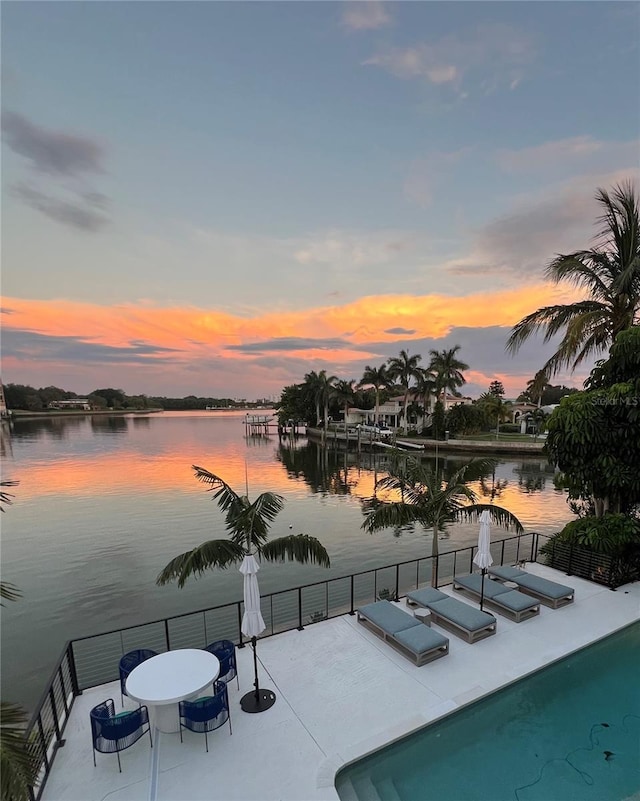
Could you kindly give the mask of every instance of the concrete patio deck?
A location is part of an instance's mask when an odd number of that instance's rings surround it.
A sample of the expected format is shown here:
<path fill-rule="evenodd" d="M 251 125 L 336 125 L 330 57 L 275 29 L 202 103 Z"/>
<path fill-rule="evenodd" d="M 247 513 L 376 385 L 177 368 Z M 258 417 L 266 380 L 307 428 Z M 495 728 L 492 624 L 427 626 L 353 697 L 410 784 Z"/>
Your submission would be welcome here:
<path fill-rule="evenodd" d="M 261 685 L 277 692 L 277 703 L 268 711 L 254 715 L 241 712 L 238 699 L 252 687 L 253 667 L 251 648 L 238 649 L 240 691 L 234 681 L 229 684 L 233 736 L 226 726 L 209 735 L 209 753 L 205 752 L 204 736 L 185 731 L 182 745 L 178 734 L 156 734 L 152 750 L 146 737 L 121 754 L 122 770 L 119 774 L 115 756 L 98 754 L 94 769 L 88 710 L 109 696 L 120 706 L 118 681 L 86 691 L 75 702 L 65 732 L 66 744 L 58 752 L 42 798 L 46 801 L 196 801 L 211 799 L 219 801 L 335 801 L 338 797 L 333 783 L 338 768 L 625 626 L 640 619 L 640 582 L 620 588 L 616 591 L 531 563 L 526 570 L 575 587 L 575 602 L 556 611 L 543 606 L 540 615 L 517 624 L 498 614 L 498 634 L 470 645 L 450 633 L 450 655 L 418 668 L 348 615 L 261 640 L 258 644 Z M 457 591 L 455 597 L 477 606 Z M 134 708 L 132 700 L 125 700 L 125 707 Z M 398 605 L 408 611 L 403 599 Z M 450 586 L 442 590 L 454 595 Z"/>

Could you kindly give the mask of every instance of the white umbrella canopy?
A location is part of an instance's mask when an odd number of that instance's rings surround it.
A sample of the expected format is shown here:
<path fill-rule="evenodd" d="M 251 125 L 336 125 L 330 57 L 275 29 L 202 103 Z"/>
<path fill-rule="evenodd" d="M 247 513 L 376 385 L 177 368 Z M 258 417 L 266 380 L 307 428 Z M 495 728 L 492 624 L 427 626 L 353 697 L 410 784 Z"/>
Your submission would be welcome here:
<path fill-rule="evenodd" d="M 486 510 L 480 514 L 480 525 L 478 541 L 478 550 L 472 561 L 483 570 L 492 565 L 493 561 L 490 550 L 490 525 L 491 521 L 489 512 Z"/>
<path fill-rule="evenodd" d="M 253 555 L 249 554 L 244 557 L 239 570 L 244 576 L 243 584 L 244 612 L 241 624 L 241 632 L 248 637 L 257 637 L 266 627 L 261 612 L 261 602 L 257 574 L 259 566 Z"/>
<path fill-rule="evenodd" d="M 484 585 L 486 569 L 494 563 L 490 551 L 490 524 L 491 520 L 488 510 L 484 510 L 480 516 L 480 526 L 478 540 L 478 550 L 472 561 L 481 568 L 482 574 L 480 608 L 481 612 L 483 610 L 484 596 Z"/>
<path fill-rule="evenodd" d="M 257 574 L 260 567 L 252 554 L 246 554 L 239 569 L 243 576 L 243 582 L 244 612 L 241 624 L 241 633 L 250 638 L 253 651 L 254 671 L 255 676 L 254 681 L 255 690 L 248 693 L 241 698 L 240 704 L 244 712 L 255 713 L 265 711 L 275 703 L 276 697 L 273 691 L 259 688 L 257 655 L 256 650 L 256 638 L 266 627 L 261 611 L 261 602 Z"/>

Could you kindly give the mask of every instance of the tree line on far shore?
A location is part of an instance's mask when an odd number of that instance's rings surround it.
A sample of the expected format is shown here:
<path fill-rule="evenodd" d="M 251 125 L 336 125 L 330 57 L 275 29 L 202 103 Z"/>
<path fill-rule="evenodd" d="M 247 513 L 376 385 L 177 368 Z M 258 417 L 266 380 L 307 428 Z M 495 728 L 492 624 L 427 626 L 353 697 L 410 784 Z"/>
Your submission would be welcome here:
<path fill-rule="evenodd" d="M 128 395 L 121 389 L 109 388 L 96 389 L 89 393 L 82 395 L 53 386 L 36 389 L 32 386 L 9 383 L 4 386 L 5 403 L 9 410 L 42 411 L 50 408 L 50 404 L 62 401 L 86 399 L 94 410 L 127 410 L 161 409 L 171 411 L 203 410 L 209 407 L 235 409 L 256 407 L 269 404 L 268 399 L 260 399 L 254 402 L 227 398 L 199 397 L 192 395 L 181 398 L 170 398 L 162 396 Z"/>

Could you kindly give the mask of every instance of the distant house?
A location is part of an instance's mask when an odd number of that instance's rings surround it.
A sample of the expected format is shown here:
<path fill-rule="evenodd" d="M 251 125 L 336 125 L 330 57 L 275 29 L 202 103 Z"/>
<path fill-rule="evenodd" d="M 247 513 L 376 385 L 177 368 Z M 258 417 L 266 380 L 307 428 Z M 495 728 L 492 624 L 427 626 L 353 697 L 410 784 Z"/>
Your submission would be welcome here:
<path fill-rule="evenodd" d="M 92 407 L 88 399 L 78 398 L 67 400 L 51 401 L 48 405 L 48 409 L 74 409 L 90 411 Z"/>
<path fill-rule="evenodd" d="M 376 415 L 375 408 L 367 410 L 355 408 L 349 408 L 347 414 L 347 425 L 368 424 L 378 423 L 394 428 L 399 428 L 403 425 L 404 395 L 399 395 L 388 399 L 385 403 L 380 403 L 378 411 L 378 420 L 375 419 Z M 430 420 L 437 398 L 430 396 L 426 414 L 420 416 L 411 424 L 411 416 L 409 426 L 420 430 L 430 424 Z M 447 408 L 457 405 L 470 405 L 474 402 L 470 397 L 447 395 Z M 424 402 L 424 396 L 414 391 L 409 391 L 408 406 L 414 403 L 422 406 Z"/>
<path fill-rule="evenodd" d="M 523 417 L 525 417 L 538 409 L 536 405 L 526 402 L 517 402 L 512 404 L 510 411 L 511 422 L 516 424 L 520 423 Z"/>

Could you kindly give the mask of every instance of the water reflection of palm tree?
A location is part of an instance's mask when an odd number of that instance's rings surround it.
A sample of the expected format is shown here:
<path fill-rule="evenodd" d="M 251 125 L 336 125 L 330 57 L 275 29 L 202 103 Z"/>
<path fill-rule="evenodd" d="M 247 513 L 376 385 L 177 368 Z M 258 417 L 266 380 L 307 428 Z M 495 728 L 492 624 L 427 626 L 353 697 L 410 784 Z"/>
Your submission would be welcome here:
<path fill-rule="evenodd" d="M 490 498 L 490 502 L 493 502 L 495 498 L 500 498 L 509 483 L 509 479 L 500 479 L 496 480 L 495 467 L 495 462 L 491 474 L 491 484 L 489 487 L 486 476 L 481 476 L 479 480 L 480 493 L 484 497 Z"/>

